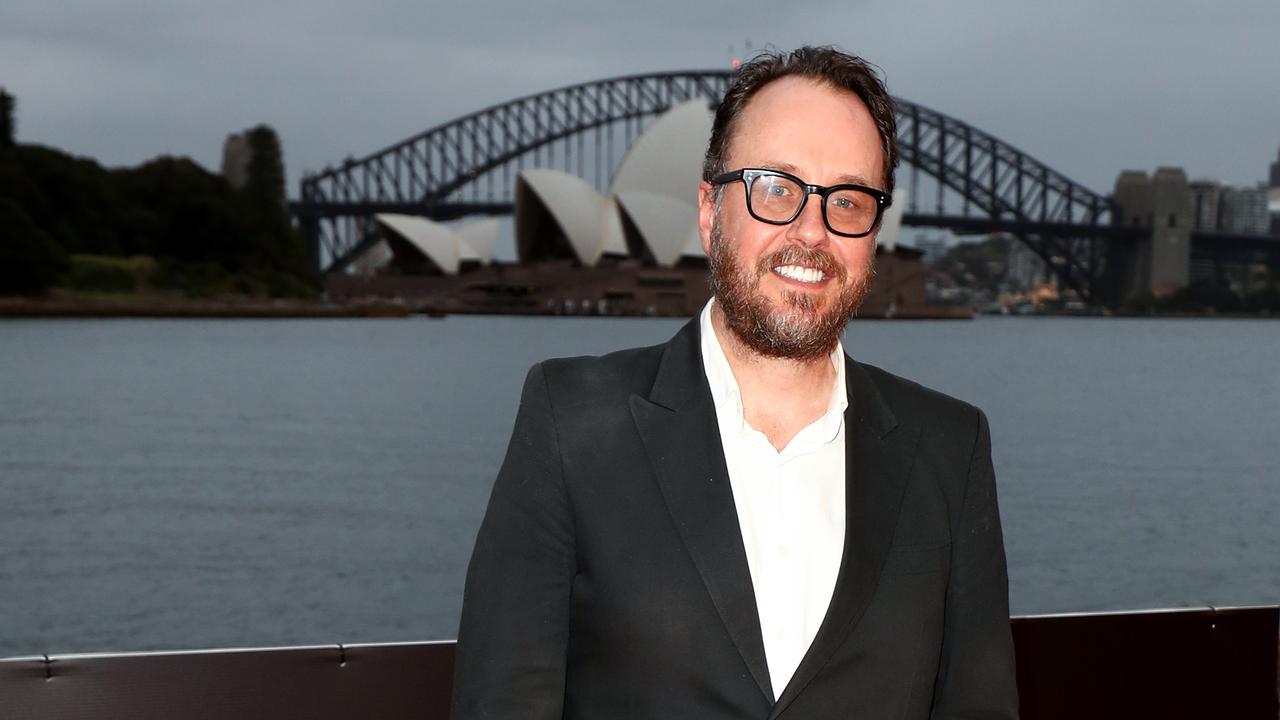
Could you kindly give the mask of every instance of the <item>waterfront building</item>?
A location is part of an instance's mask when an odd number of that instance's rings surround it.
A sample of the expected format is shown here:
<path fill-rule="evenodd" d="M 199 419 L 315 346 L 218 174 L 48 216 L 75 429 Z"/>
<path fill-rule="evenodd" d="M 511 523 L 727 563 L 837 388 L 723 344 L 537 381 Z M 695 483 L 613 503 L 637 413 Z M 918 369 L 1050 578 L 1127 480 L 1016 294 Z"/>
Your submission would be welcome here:
<path fill-rule="evenodd" d="M 1005 287 L 1010 291 L 1019 292 L 1031 290 L 1057 280 L 1056 276 L 1052 275 L 1043 259 L 1024 243 L 1010 236 L 1008 256 L 1004 278 Z"/>
<path fill-rule="evenodd" d="M 1189 182 L 1189 188 L 1192 194 L 1193 216 L 1193 228 L 1198 231 L 1214 231 L 1219 230 L 1222 187 L 1220 183 L 1214 180 L 1201 179 Z"/>
<path fill-rule="evenodd" d="M 1151 237 L 1137 246 L 1128 280 L 1129 290 L 1125 295 L 1148 293 L 1159 295 L 1169 294 L 1188 284 L 1190 272 L 1190 244 L 1195 215 L 1190 185 L 1183 170 L 1175 167 L 1160 167 L 1150 177 L 1143 171 L 1125 170 L 1117 178 L 1113 196 L 1117 204 L 1121 220 L 1125 225 L 1151 227 Z"/>
<path fill-rule="evenodd" d="M 1265 184 L 1260 183 L 1252 188 L 1223 187 L 1220 206 L 1220 228 L 1223 232 L 1256 235 L 1269 234 L 1271 221 L 1268 209 L 1268 189 Z"/>
<path fill-rule="evenodd" d="M 1141 171 L 1124 171 L 1117 178 L 1114 198 L 1123 210 L 1122 221 L 1124 225 L 1157 227 L 1171 223 L 1168 213 L 1177 213 L 1182 203 L 1178 197 L 1184 185 L 1190 204 L 1189 226 L 1198 231 L 1259 235 L 1271 232 L 1269 195 L 1277 197 L 1275 204 L 1280 212 L 1280 186 L 1271 188 L 1262 182 L 1253 187 L 1237 187 L 1224 185 L 1215 180 L 1201 179 L 1189 182 L 1176 178 L 1183 170 L 1176 168 L 1160 168 L 1151 178 Z M 1155 207 L 1153 193 L 1157 187 L 1170 194 L 1164 199 L 1173 204 L 1161 208 Z M 1274 163 L 1272 173 L 1280 176 L 1280 163 Z"/>

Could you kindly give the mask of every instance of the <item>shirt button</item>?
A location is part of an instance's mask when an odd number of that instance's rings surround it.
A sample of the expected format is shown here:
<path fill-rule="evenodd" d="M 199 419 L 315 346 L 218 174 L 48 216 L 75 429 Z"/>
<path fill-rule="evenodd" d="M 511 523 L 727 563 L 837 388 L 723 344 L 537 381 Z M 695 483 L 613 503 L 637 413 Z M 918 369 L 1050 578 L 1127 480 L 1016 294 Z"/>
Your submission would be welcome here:
<path fill-rule="evenodd" d="M 778 551 L 780 555 L 784 557 L 787 556 L 788 552 L 787 546 L 784 544 L 778 546 Z"/>

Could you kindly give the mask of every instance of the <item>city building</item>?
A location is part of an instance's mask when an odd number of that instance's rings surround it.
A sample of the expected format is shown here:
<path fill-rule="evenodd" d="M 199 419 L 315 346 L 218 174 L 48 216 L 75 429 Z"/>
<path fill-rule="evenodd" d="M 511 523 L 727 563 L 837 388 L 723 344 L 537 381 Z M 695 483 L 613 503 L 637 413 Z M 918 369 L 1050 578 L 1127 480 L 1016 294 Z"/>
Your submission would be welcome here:
<path fill-rule="evenodd" d="M 1008 290 L 1015 292 L 1026 292 L 1057 279 L 1052 275 L 1043 259 L 1024 243 L 1010 236 L 1009 250 L 1004 280 Z"/>
<path fill-rule="evenodd" d="M 1268 210 L 1268 188 L 1264 183 L 1260 183 L 1252 188 L 1222 187 L 1219 228 L 1222 232 L 1256 235 L 1268 234 L 1271 230 L 1271 219 Z"/>
<path fill-rule="evenodd" d="M 1190 245 L 1195 216 L 1192 191 L 1182 168 L 1162 167 L 1149 177 L 1144 171 L 1125 170 L 1117 178 L 1113 196 L 1117 205 L 1120 222 L 1128 226 L 1151 227 L 1151 236 L 1138 244 L 1131 259 L 1124 296 L 1152 293 L 1158 295 L 1169 294 L 1188 284 L 1190 277 Z"/>
<path fill-rule="evenodd" d="M 1215 231 L 1219 229 L 1222 188 L 1221 184 L 1214 180 L 1202 179 L 1189 182 L 1189 188 L 1192 194 L 1193 216 L 1193 228 L 1198 231 Z"/>

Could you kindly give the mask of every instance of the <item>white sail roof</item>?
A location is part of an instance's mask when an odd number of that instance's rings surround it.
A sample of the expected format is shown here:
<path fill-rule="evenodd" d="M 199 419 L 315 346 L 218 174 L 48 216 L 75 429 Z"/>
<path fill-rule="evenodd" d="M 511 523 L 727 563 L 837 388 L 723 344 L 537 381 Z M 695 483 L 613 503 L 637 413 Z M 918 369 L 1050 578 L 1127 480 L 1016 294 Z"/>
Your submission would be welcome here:
<path fill-rule="evenodd" d="M 488 264 L 492 261 L 494 248 L 500 229 L 499 220 L 490 218 L 467 223 L 456 227 L 455 232 L 461 244 L 459 249 L 460 259 L 478 261 L 484 264 Z"/>
<path fill-rule="evenodd" d="M 629 255 L 625 231 L 620 213 L 624 211 L 659 266 L 672 266 L 684 255 L 703 256 L 697 229 L 697 202 L 702 160 L 713 122 L 705 99 L 695 99 L 674 107 L 653 121 L 630 146 L 614 176 L 609 197 L 602 196 L 582 179 L 554 169 L 527 169 L 517 176 L 515 219 L 518 255 L 523 260 L 533 255 L 535 246 L 546 239 L 533 236 L 542 231 L 538 214 L 549 214 L 562 231 L 582 265 L 594 266 L 603 254 Z"/>
<path fill-rule="evenodd" d="M 603 219 L 603 253 L 621 256 L 628 256 L 629 252 L 625 237 L 625 232 L 621 220 L 620 210 L 616 198 L 610 197 Z"/>
<path fill-rule="evenodd" d="M 610 192 L 616 195 L 636 191 L 659 195 L 696 205 L 702 169 L 702 163 L 712 128 L 712 115 L 705 99 L 698 98 L 675 106 L 654 120 L 631 145 L 615 173 Z"/>
<path fill-rule="evenodd" d="M 517 177 L 516 200 L 516 225 L 517 245 L 522 260 L 540 239 L 531 237 L 530 213 L 536 209 L 528 207 L 528 203 L 535 202 L 548 212 L 566 236 L 578 259 L 583 265 L 594 266 L 602 254 L 605 234 L 605 213 L 610 207 L 604 197 L 582 179 L 562 171 L 547 169 L 525 169 Z"/>
<path fill-rule="evenodd" d="M 446 274 L 457 274 L 460 262 L 459 239 L 449 227 L 422 217 L 409 215 L 382 213 L 374 216 L 377 221 L 407 241 L 427 257 Z"/>
<path fill-rule="evenodd" d="M 457 274 L 461 261 L 477 261 L 484 264 L 491 262 L 495 242 L 499 232 L 499 222 L 495 219 L 480 220 L 453 227 L 418 216 L 400 214 L 382 213 L 374 216 L 377 221 L 403 239 L 420 252 L 446 274 Z"/>
<path fill-rule="evenodd" d="M 697 229 L 698 211 L 694 204 L 658 194 L 639 191 L 628 191 L 617 195 L 617 202 L 639 232 L 659 265 L 666 267 L 672 266 L 680 259 L 688 243 L 691 228 Z"/>

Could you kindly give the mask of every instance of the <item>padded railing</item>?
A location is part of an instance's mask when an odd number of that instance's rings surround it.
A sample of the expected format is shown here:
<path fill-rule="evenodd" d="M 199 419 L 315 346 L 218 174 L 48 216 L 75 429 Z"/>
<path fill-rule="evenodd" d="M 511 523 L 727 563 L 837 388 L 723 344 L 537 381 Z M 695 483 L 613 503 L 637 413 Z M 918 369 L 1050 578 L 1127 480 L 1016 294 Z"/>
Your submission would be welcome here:
<path fill-rule="evenodd" d="M 271 718 L 415 720 L 448 718 L 454 646 L 453 642 L 189 652 L 51 656 L 0 660 L 0 718 L 7 720 L 215 719 L 255 720 Z M 1021 617 L 1012 621 L 1023 720 L 1135 718 L 1277 718 L 1277 638 L 1280 631 L 1280 608 L 1263 607 Z"/>

